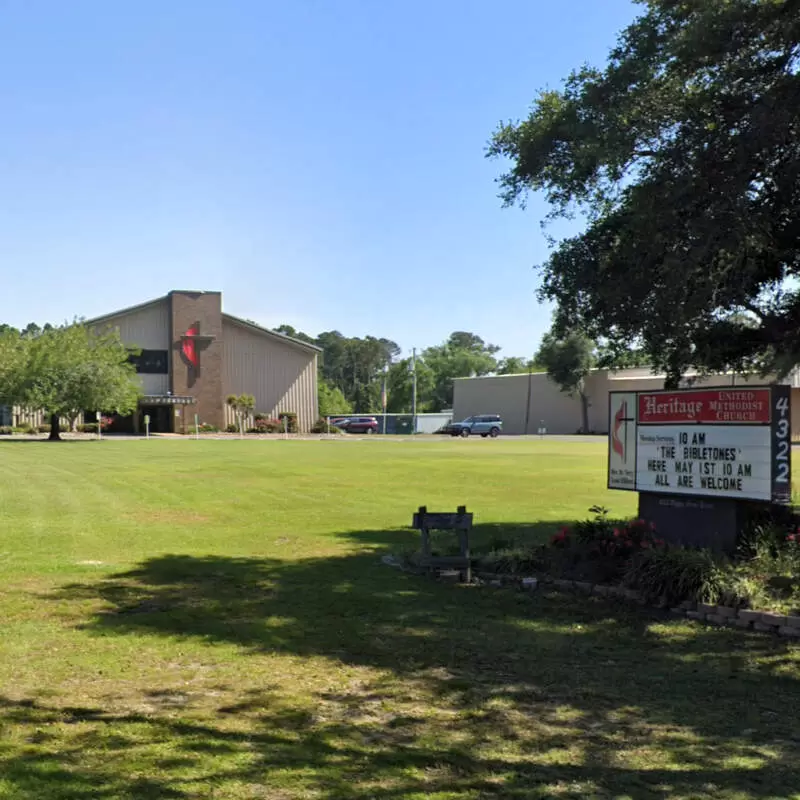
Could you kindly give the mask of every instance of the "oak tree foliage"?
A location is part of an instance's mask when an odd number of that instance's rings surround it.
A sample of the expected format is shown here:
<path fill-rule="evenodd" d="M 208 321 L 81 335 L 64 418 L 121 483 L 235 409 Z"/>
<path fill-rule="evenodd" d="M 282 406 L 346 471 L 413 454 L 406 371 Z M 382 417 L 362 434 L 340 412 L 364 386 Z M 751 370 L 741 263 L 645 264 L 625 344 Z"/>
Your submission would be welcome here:
<path fill-rule="evenodd" d="M 638 18 L 622 32 L 603 69 L 584 66 L 570 74 L 561 89 L 540 92 L 527 119 L 499 126 L 490 143 L 489 155 L 507 159 L 508 169 L 500 179 L 501 196 L 506 203 L 524 202 L 527 191 L 543 191 L 555 216 L 582 213 L 587 221 L 583 232 L 559 242 L 542 268 L 541 297 L 557 303 L 556 328 L 562 335 L 577 327 L 593 339 L 604 337 L 615 351 L 640 343 L 647 360 L 667 373 L 667 386 L 675 386 L 687 367 L 713 371 L 731 367 L 784 374 L 800 361 L 800 60 L 800 3 L 793 0 L 647 0 Z"/>

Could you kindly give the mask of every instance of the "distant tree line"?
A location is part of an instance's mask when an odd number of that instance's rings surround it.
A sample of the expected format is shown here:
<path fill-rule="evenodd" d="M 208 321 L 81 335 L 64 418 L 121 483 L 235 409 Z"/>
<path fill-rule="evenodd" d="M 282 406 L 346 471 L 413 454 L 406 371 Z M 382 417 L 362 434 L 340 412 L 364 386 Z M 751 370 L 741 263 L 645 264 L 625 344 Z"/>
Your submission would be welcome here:
<path fill-rule="evenodd" d="M 321 415 L 380 412 L 382 407 L 382 390 L 385 373 L 387 393 L 387 412 L 392 413 L 408 413 L 412 410 L 413 378 L 416 371 L 417 391 L 417 412 L 422 413 L 452 408 L 455 378 L 543 371 L 543 367 L 533 359 L 515 356 L 501 359 L 498 346 L 488 343 L 474 332 L 454 331 L 444 343 L 422 349 L 415 357 L 401 356 L 401 347 L 390 339 L 372 337 L 348 337 L 337 331 L 328 331 L 313 337 L 286 324 L 276 327 L 276 332 L 319 346 L 323 351 L 319 360 L 319 394 Z"/>
<path fill-rule="evenodd" d="M 495 375 L 507 375 L 531 372 L 548 372 L 564 391 L 580 396 L 584 377 L 591 368 L 619 368 L 645 365 L 646 360 L 642 350 L 615 348 L 606 342 L 596 343 L 576 333 L 559 338 L 552 333 L 546 334 L 536 355 L 528 358 L 518 356 L 500 357 L 500 349 L 473 332 L 455 331 L 443 343 L 422 349 L 415 359 L 402 355 L 400 346 L 390 339 L 372 337 L 348 337 L 337 331 L 327 331 L 314 337 L 283 323 L 275 332 L 316 345 L 324 350 L 319 359 L 319 390 L 320 412 L 322 416 L 352 413 L 378 413 L 382 408 L 381 397 L 385 370 L 387 394 L 387 412 L 392 413 L 408 413 L 412 410 L 413 376 L 415 369 L 417 384 L 417 411 L 421 413 L 453 408 L 454 379 Z"/>

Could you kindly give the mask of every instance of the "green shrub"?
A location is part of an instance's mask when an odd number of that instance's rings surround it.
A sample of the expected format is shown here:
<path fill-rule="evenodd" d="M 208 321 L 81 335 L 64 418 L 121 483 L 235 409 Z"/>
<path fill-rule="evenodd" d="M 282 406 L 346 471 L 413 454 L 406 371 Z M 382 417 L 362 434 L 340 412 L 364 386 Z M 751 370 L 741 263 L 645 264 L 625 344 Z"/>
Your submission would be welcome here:
<path fill-rule="evenodd" d="M 98 431 L 98 423 L 84 423 L 77 426 L 77 431 L 81 433 L 92 434 L 96 434 Z"/>
<path fill-rule="evenodd" d="M 672 605 L 687 600 L 711 603 L 720 602 L 728 587 L 725 568 L 716 561 L 712 553 L 705 549 L 690 549 L 679 547 L 642 550 L 632 557 L 625 572 L 624 581 L 627 586 L 637 590 L 648 600 L 664 599 Z"/>
<path fill-rule="evenodd" d="M 281 425 L 281 430 L 284 430 L 284 420 L 286 420 L 286 428 L 288 433 L 298 433 L 298 415 L 294 412 L 282 412 L 278 415 Z"/>
<path fill-rule="evenodd" d="M 23 424 L 16 426 L 10 428 L 11 433 L 19 435 L 33 435 L 37 433 L 37 428 L 29 423 L 23 423 Z"/>
<path fill-rule="evenodd" d="M 13 427 L 11 426 L 0 426 L 0 435 L 11 435 L 14 431 Z"/>
<path fill-rule="evenodd" d="M 210 433 L 214 433 L 219 432 L 219 428 L 213 424 L 207 423 L 200 423 L 198 427 L 199 432 Z"/>
<path fill-rule="evenodd" d="M 238 432 L 238 428 L 236 424 L 231 423 L 227 425 L 225 429 L 227 433 L 236 433 Z"/>
<path fill-rule="evenodd" d="M 51 431 L 51 424 L 41 424 L 37 426 L 37 432 L 41 434 L 48 433 L 48 435 Z"/>
<path fill-rule="evenodd" d="M 481 570 L 500 574 L 527 575 L 547 568 L 549 562 L 543 556 L 542 548 L 513 547 L 499 548 L 480 558 L 478 563 Z"/>
<path fill-rule="evenodd" d="M 764 610 L 795 610 L 800 604 L 800 533 L 795 529 L 787 533 L 780 526 L 767 525 L 754 528 L 740 543 L 738 562 L 729 570 L 728 579 L 729 591 L 737 603 Z"/>
<path fill-rule="evenodd" d="M 737 544 L 737 556 L 740 561 L 748 561 L 754 559 L 767 559 L 776 557 L 781 550 L 785 548 L 787 541 L 787 535 L 791 535 L 795 532 L 791 530 L 787 531 L 786 526 L 769 522 L 747 527 L 742 533 Z"/>
<path fill-rule="evenodd" d="M 333 425 L 329 425 L 325 419 L 319 419 L 311 428 L 311 433 L 320 434 L 340 434 L 343 432 Z"/>

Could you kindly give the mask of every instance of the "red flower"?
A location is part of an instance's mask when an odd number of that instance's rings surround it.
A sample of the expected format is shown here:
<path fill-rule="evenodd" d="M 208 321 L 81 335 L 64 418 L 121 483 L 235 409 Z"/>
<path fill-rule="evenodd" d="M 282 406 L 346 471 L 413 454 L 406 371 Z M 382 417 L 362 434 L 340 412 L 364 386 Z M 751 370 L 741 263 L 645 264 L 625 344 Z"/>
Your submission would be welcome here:
<path fill-rule="evenodd" d="M 617 528 L 616 527 L 613 531 L 614 538 L 615 537 L 619 537 L 620 535 L 620 530 Z"/>
<path fill-rule="evenodd" d="M 796 541 L 796 534 L 788 534 L 786 538 L 787 538 L 788 541 L 792 541 L 792 542 Z"/>

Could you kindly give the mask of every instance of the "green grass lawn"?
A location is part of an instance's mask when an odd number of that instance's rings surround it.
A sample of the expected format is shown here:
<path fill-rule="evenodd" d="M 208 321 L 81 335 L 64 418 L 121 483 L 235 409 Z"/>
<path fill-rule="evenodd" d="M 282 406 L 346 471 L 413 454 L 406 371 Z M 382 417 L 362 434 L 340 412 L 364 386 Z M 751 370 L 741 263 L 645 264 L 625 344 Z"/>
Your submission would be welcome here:
<path fill-rule="evenodd" d="M 412 545 L 411 513 L 419 505 L 446 511 L 464 503 L 476 514 L 479 538 L 537 538 L 602 502 L 616 515 L 634 514 L 635 495 L 605 491 L 605 444 L 437 439 L 433 441 L 151 441 L 62 443 L 0 442 L 0 609 L 0 798 L 289 798 L 777 798 L 800 797 L 800 650 L 783 641 L 698 626 L 594 599 L 438 584 L 382 567 L 379 555 Z"/>

